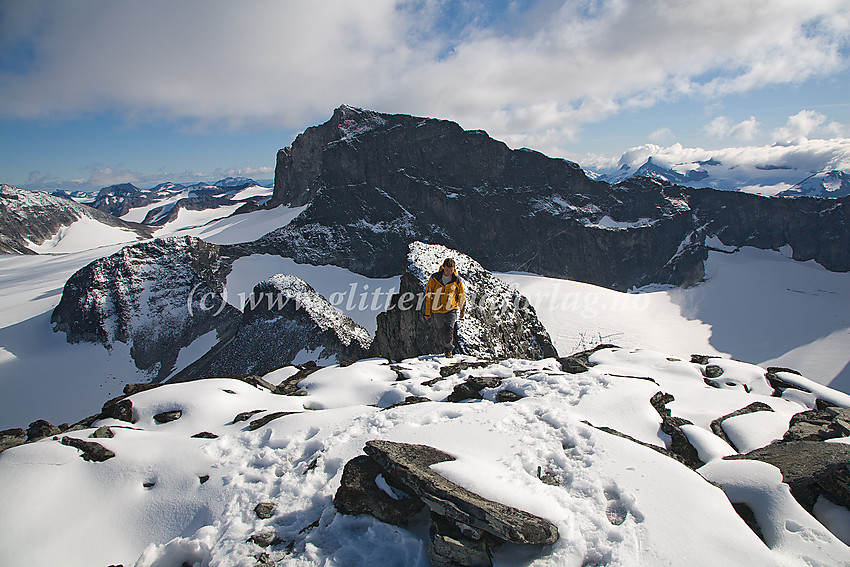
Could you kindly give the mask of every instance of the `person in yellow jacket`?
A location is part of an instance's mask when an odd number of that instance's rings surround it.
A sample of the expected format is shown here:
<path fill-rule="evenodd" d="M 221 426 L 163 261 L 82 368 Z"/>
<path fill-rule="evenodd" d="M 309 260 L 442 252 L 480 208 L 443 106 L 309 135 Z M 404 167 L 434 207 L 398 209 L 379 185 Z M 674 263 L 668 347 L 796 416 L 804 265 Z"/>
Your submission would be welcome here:
<path fill-rule="evenodd" d="M 441 346 L 447 357 L 452 357 L 454 350 L 454 337 L 457 320 L 465 316 L 465 292 L 463 282 L 456 272 L 455 259 L 447 258 L 443 263 L 439 271 L 431 275 L 426 286 L 426 295 L 424 317 L 429 320 L 433 316 Z"/>

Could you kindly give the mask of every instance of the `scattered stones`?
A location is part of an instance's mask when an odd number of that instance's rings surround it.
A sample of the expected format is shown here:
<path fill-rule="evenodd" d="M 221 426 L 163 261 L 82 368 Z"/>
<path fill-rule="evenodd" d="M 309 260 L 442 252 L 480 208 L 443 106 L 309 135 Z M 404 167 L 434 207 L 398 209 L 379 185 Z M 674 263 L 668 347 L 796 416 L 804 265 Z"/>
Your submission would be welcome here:
<path fill-rule="evenodd" d="M 464 370 L 474 369 L 488 366 L 493 363 L 489 361 L 476 361 L 472 362 L 461 362 L 443 366 L 439 370 L 441 377 L 445 378 L 459 373 Z"/>
<path fill-rule="evenodd" d="M 281 417 L 292 414 L 298 412 L 290 412 L 281 411 L 277 412 L 273 412 L 255 420 L 251 421 L 248 426 L 248 430 L 252 431 L 257 429 L 266 425 L 270 422 Z"/>
<path fill-rule="evenodd" d="M 450 402 L 458 402 L 470 399 L 482 399 L 480 391 L 485 388 L 495 388 L 501 385 L 502 379 L 498 377 L 490 376 L 473 376 L 466 379 L 466 381 L 456 386 L 451 394 L 449 394 L 445 401 Z"/>
<path fill-rule="evenodd" d="M 113 438 L 115 435 L 111 428 L 106 426 L 102 426 L 97 429 L 88 437 L 93 438 Z"/>
<path fill-rule="evenodd" d="M 272 517 L 276 509 L 276 505 L 271 502 L 261 502 L 254 507 L 254 512 L 259 519 L 268 519 Z"/>
<path fill-rule="evenodd" d="M 382 521 L 395 525 L 403 525 L 424 506 L 424 502 L 416 496 L 409 487 L 401 487 L 395 490 L 390 487 L 384 469 L 369 456 L 361 455 L 349 461 L 344 467 L 340 487 L 334 496 L 333 503 L 339 512 L 350 515 L 369 514 Z M 382 478 L 392 494 L 378 485 L 378 477 Z"/>
<path fill-rule="evenodd" d="M 96 442 L 83 440 L 71 437 L 63 436 L 60 442 L 64 445 L 74 447 L 82 452 L 81 456 L 84 460 L 92 462 L 102 462 L 107 460 L 116 456 L 115 453 Z"/>
<path fill-rule="evenodd" d="M 560 364 L 563 371 L 568 373 L 575 374 L 586 372 L 592 366 L 588 359 L 591 355 L 599 350 L 611 348 L 620 348 L 615 345 L 609 344 L 601 344 L 591 349 L 576 353 L 566 357 L 558 358 Z"/>
<path fill-rule="evenodd" d="M 710 425 L 712 431 L 716 435 L 721 438 L 737 451 L 739 450 L 728 437 L 722 427 L 722 423 L 727 419 L 738 416 L 760 411 L 774 411 L 773 408 L 763 402 L 758 401 L 752 403 L 747 406 L 713 420 Z"/>
<path fill-rule="evenodd" d="M 232 420 L 231 424 L 235 424 L 250 419 L 253 415 L 267 411 L 264 409 L 253 410 L 239 413 Z"/>
<path fill-rule="evenodd" d="M 178 419 L 182 416 L 182 410 L 173 410 L 169 411 L 160 413 L 153 416 L 153 420 L 158 424 L 162 424 L 174 421 Z"/>

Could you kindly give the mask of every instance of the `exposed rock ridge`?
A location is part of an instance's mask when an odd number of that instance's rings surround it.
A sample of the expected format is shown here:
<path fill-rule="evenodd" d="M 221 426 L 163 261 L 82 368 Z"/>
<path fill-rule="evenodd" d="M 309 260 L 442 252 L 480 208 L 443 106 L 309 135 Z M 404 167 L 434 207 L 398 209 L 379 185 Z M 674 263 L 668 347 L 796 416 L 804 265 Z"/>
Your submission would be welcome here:
<path fill-rule="evenodd" d="M 434 325 L 423 317 L 424 291 L 428 280 L 448 256 L 455 259 L 458 273 L 465 285 L 467 298 L 466 317 L 458 320 L 457 329 L 458 348 L 462 353 L 487 358 L 518 357 L 536 359 L 558 356 L 547 331 L 537 317 L 534 309 L 523 295 L 494 276 L 469 256 L 442 246 L 413 241 L 409 248 L 407 269 L 401 278 L 399 293 L 392 297 L 388 310 L 378 316 L 376 334 L 372 349 L 373 355 L 398 360 L 424 354 L 441 352 Z"/>
<path fill-rule="evenodd" d="M 369 332 L 338 310 L 304 281 L 292 275 L 277 274 L 256 285 L 251 295 L 246 301 L 238 328 L 226 336 L 205 355 L 172 378 L 172 382 L 185 381 L 212 376 L 250 373 L 262 374 L 291 363 L 302 353 L 313 359 L 336 362 L 365 358 L 372 340 Z"/>
<path fill-rule="evenodd" d="M 850 270 L 850 235 L 847 222 L 848 199 L 777 199 L 709 189 L 692 189 L 645 177 L 633 178 L 614 186 L 589 179 L 576 164 L 528 150 L 512 150 L 480 131 L 465 131 L 453 122 L 402 115 L 383 114 L 344 106 L 337 109 L 327 123 L 307 129 L 277 155 L 274 195 L 270 204 L 311 205 L 295 221 L 258 242 L 264 249 L 310 263 L 338 265 L 369 276 L 388 277 L 406 268 L 399 260 L 411 240 L 440 243 L 473 256 L 489 268 L 501 271 L 522 270 L 622 289 L 653 283 L 691 285 L 703 278 L 707 236 L 718 236 L 728 246 L 751 246 L 776 249 L 791 244 L 796 260 L 814 259 L 832 271 Z"/>
<path fill-rule="evenodd" d="M 65 332 L 69 343 L 86 342 L 100 343 L 110 350 L 117 341 L 129 345 L 132 358 L 139 369 L 146 370 L 153 380 L 162 380 L 172 372 L 180 350 L 208 332 L 215 331 L 219 337 L 230 332 L 240 319 L 239 311 L 225 302 L 221 295 L 233 260 L 230 249 L 187 236 L 154 240 L 126 247 L 111 256 L 96 260 L 71 276 L 65 285 L 62 298 L 50 317 L 56 331 Z"/>

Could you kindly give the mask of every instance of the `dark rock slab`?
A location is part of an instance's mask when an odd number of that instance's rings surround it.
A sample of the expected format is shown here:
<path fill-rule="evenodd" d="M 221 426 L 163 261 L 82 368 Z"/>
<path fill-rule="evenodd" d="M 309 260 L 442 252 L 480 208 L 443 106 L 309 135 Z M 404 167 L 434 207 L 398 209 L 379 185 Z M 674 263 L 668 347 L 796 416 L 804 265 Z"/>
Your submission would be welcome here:
<path fill-rule="evenodd" d="M 815 441 L 850 436 L 850 409 L 824 405 L 822 409 L 807 410 L 794 415 L 790 420 L 789 429 L 784 436 L 784 440 L 788 441 L 797 440 L 811 440 Z"/>
<path fill-rule="evenodd" d="M 100 416 L 101 420 L 110 418 L 131 423 L 135 423 L 135 418 L 133 410 L 132 401 L 125 396 L 121 396 L 108 401 L 103 405 Z"/>
<path fill-rule="evenodd" d="M 244 421 L 248 421 L 246 420 L 250 419 L 253 415 L 267 411 L 263 409 L 259 409 L 238 413 L 233 419 L 231 423 L 232 424 L 238 423 Z"/>
<path fill-rule="evenodd" d="M 395 525 L 405 525 L 411 517 L 424 507 L 424 503 L 409 487 L 401 487 L 402 497 L 394 498 L 378 486 L 376 482 L 378 476 L 384 474 L 384 469 L 369 456 L 361 455 L 349 461 L 344 468 L 340 486 L 333 499 L 334 505 L 339 512 L 350 515 L 369 514 L 382 521 Z"/>
<path fill-rule="evenodd" d="M 671 412 L 665 405 L 675 400 L 671 394 L 658 391 L 650 400 L 650 404 L 657 410 L 662 419 L 661 430 L 671 437 L 670 450 L 681 458 L 679 459 L 692 469 L 697 469 L 705 464 L 700 458 L 697 450 L 690 442 L 686 434 L 681 430 L 681 426 L 693 423 L 683 418 L 672 416 Z"/>
<path fill-rule="evenodd" d="M 564 357 L 558 359 L 563 371 L 568 373 L 575 374 L 586 372 L 592 366 L 588 358 L 594 353 L 602 349 L 615 348 L 620 348 L 615 345 L 609 344 L 601 344 L 593 348 Z"/>
<path fill-rule="evenodd" d="M 272 412 L 260 418 L 251 421 L 248 426 L 248 430 L 252 431 L 264 426 L 274 420 L 297 412 L 289 412 L 281 411 L 279 412 Z"/>
<path fill-rule="evenodd" d="M 458 402 L 470 399 L 482 399 L 481 390 L 487 388 L 495 388 L 501 385 L 502 379 L 494 376 L 473 376 L 466 379 L 463 383 L 456 385 L 452 392 L 447 397 L 445 401 L 450 402 Z"/>
<path fill-rule="evenodd" d="M 153 419 L 156 423 L 161 424 L 167 423 L 178 420 L 182 415 L 182 410 L 172 410 L 170 411 L 162 412 L 153 416 Z"/>
<path fill-rule="evenodd" d="M 102 426 L 95 430 L 89 437 L 92 438 L 113 438 L 115 435 L 111 428 L 106 426 Z"/>
<path fill-rule="evenodd" d="M 762 461 L 776 466 L 782 473 L 783 481 L 789 485 L 794 496 L 804 507 L 811 511 L 817 496 L 823 493 L 836 503 L 850 508 L 850 446 L 838 443 L 825 443 L 820 441 L 800 440 L 798 441 L 780 441 L 742 455 L 734 455 L 723 458 L 728 459 L 746 459 Z"/>
<path fill-rule="evenodd" d="M 432 447 L 377 440 L 367 442 L 364 449 L 383 469 L 409 487 L 437 514 L 487 532 L 506 541 L 523 544 L 552 544 L 559 538 L 557 527 L 549 521 L 524 511 L 489 500 L 451 482 L 429 468 L 433 464 L 455 458 Z"/>
<path fill-rule="evenodd" d="M 60 441 L 63 445 L 70 446 L 82 451 L 81 458 L 87 461 L 94 462 L 102 462 L 107 460 L 116 456 L 114 452 L 93 441 L 87 441 L 80 439 L 64 436 Z"/>
<path fill-rule="evenodd" d="M 294 375 L 284 380 L 273 389 L 273 393 L 280 395 L 299 396 L 304 396 L 308 394 L 306 391 L 299 388 L 298 383 L 311 374 L 323 368 L 323 366 L 319 366 L 315 361 L 310 361 L 295 367 L 299 369 Z"/>

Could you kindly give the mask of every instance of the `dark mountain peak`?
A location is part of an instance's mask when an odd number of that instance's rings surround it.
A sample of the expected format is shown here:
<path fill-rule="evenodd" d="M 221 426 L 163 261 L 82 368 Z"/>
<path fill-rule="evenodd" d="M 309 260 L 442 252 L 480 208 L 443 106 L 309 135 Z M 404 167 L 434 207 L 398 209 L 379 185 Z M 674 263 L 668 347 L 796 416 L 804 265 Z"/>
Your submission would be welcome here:
<path fill-rule="evenodd" d="M 99 199 L 104 197 L 111 196 L 119 197 L 120 196 L 127 196 L 135 194 L 141 191 L 138 187 L 130 183 L 122 183 L 120 184 L 114 184 L 103 188 L 99 191 L 97 196 Z"/>

